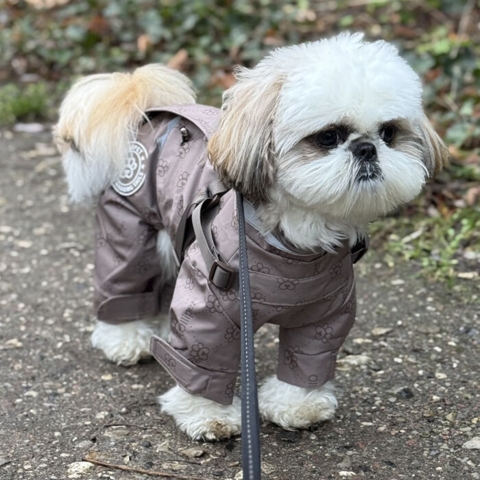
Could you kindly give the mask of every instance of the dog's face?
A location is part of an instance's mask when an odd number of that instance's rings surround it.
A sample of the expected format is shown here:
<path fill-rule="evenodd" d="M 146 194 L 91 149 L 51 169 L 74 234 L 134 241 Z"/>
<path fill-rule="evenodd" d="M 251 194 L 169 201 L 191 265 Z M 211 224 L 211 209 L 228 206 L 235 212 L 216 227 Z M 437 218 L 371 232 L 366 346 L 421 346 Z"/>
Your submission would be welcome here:
<path fill-rule="evenodd" d="M 416 196 L 428 177 L 446 162 L 447 151 L 425 117 L 421 103 L 421 86 L 417 74 L 399 57 L 395 48 L 383 42 L 365 43 L 360 35 L 342 35 L 330 40 L 276 50 L 254 69 L 238 71 L 238 83 L 225 94 L 224 114 L 220 128 L 210 143 L 210 157 L 223 179 L 257 203 L 286 198 L 297 206 L 357 224 L 368 222 Z"/>

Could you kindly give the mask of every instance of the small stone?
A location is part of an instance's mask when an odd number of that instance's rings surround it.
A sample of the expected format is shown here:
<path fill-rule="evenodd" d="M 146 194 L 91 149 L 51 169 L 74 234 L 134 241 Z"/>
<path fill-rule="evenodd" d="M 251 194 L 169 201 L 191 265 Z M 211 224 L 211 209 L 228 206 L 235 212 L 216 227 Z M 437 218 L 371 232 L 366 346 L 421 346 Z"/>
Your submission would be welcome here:
<path fill-rule="evenodd" d="M 350 457 L 349 456 L 345 456 L 342 461 L 342 462 L 338 464 L 338 467 L 345 470 L 351 468 L 352 464 L 352 461 Z"/>
<path fill-rule="evenodd" d="M 417 331 L 421 333 L 430 334 L 435 334 L 440 332 L 440 328 L 438 326 L 434 325 L 421 325 L 417 327 Z"/>
<path fill-rule="evenodd" d="M 432 397 L 432 401 L 435 403 L 439 402 L 441 399 L 441 397 L 434 395 Z"/>
<path fill-rule="evenodd" d="M 127 428 L 123 427 L 112 427 L 105 431 L 104 435 L 107 437 L 115 439 L 119 439 L 124 438 L 130 434 L 129 430 Z"/>
<path fill-rule="evenodd" d="M 243 480 L 243 473 L 244 472 L 240 471 L 235 475 L 234 480 Z"/>
<path fill-rule="evenodd" d="M 142 444 L 143 447 L 146 448 L 151 448 L 152 445 L 151 442 L 147 441 L 143 441 Z"/>
<path fill-rule="evenodd" d="M 435 372 L 435 377 L 438 379 L 443 379 L 447 378 L 447 375 L 441 372 Z"/>
<path fill-rule="evenodd" d="M 261 466 L 261 470 L 264 474 L 269 475 L 275 471 L 275 467 L 272 465 L 264 461 L 263 461 Z"/>
<path fill-rule="evenodd" d="M 36 397 L 38 396 L 38 392 L 31 390 L 26 392 L 25 391 L 24 396 L 29 397 L 37 398 Z"/>
<path fill-rule="evenodd" d="M 97 413 L 95 416 L 96 419 L 102 420 L 106 418 L 109 414 L 108 412 L 104 411 Z"/>
<path fill-rule="evenodd" d="M 109 381 L 113 378 L 111 374 L 106 374 L 101 376 L 101 379 L 105 381 Z"/>
<path fill-rule="evenodd" d="M 356 475 L 356 473 L 352 471 L 339 471 L 339 475 L 342 477 L 351 477 Z"/>
<path fill-rule="evenodd" d="M 460 333 L 465 334 L 472 337 L 478 337 L 479 333 L 480 333 L 478 329 L 472 327 L 466 326 L 460 328 Z"/>
<path fill-rule="evenodd" d="M 401 388 L 395 392 L 398 397 L 408 399 L 413 398 L 414 395 L 411 389 L 407 387 L 403 387 Z"/>
<path fill-rule="evenodd" d="M 371 339 L 361 338 L 355 338 L 354 340 L 353 338 L 353 343 L 362 345 L 363 344 L 369 344 L 373 342 Z"/>
<path fill-rule="evenodd" d="M 69 465 L 68 470 L 68 474 L 80 474 L 85 473 L 89 470 L 94 466 L 92 463 L 88 462 L 80 461 L 82 462 L 75 462 Z"/>
<path fill-rule="evenodd" d="M 186 449 L 179 452 L 182 455 L 189 458 L 197 458 L 201 457 L 205 455 L 206 451 L 202 449 L 197 447 L 193 447 L 193 448 Z"/>
<path fill-rule="evenodd" d="M 383 336 L 393 331 L 393 328 L 389 328 L 377 327 L 373 329 L 372 330 L 371 332 L 373 336 L 378 337 Z"/>
<path fill-rule="evenodd" d="M 42 124 L 38 123 L 16 123 L 13 128 L 14 132 L 31 133 L 39 133 L 44 131 L 46 127 Z"/>
<path fill-rule="evenodd" d="M 455 412 L 451 412 L 450 414 L 446 415 L 446 419 L 451 422 L 454 423 L 457 416 L 457 413 Z"/>
<path fill-rule="evenodd" d="M 473 437 L 472 439 L 466 442 L 461 446 L 466 449 L 471 449 L 480 450 L 480 437 Z"/>
<path fill-rule="evenodd" d="M 80 442 L 76 445 L 76 448 L 81 449 L 83 450 L 88 449 L 93 445 L 93 442 L 89 440 L 85 440 Z"/>
<path fill-rule="evenodd" d="M 182 471 L 187 469 L 188 467 L 187 465 L 172 461 L 170 462 L 165 462 L 162 466 L 163 469 L 169 469 L 175 471 Z"/>
<path fill-rule="evenodd" d="M 337 360 L 337 365 L 340 370 L 348 370 L 353 367 L 365 365 L 370 362 L 370 358 L 366 355 L 350 355 L 341 359 Z"/>
<path fill-rule="evenodd" d="M 470 271 L 472 272 L 460 272 L 457 274 L 458 278 L 466 279 L 470 279 L 469 280 L 477 278 L 479 274 L 475 271 Z"/>

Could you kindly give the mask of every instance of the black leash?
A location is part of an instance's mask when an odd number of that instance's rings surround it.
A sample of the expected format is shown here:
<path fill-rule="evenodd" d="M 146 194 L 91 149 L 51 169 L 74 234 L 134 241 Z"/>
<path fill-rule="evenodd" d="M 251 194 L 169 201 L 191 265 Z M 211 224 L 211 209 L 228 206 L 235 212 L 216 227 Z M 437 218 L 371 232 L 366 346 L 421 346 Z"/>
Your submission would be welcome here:
<path fill-rule="evenodd" d="M 243 202 L 243 196 L 236 191 L 239 231 L 239 289 L 241 320 L 241 360 L 242 404 L 242 456 L 243 480 L 261 480 L 260 429 L 257 388 L 255 368 L 254 349 L 254 334 L 249 275 Z"/>

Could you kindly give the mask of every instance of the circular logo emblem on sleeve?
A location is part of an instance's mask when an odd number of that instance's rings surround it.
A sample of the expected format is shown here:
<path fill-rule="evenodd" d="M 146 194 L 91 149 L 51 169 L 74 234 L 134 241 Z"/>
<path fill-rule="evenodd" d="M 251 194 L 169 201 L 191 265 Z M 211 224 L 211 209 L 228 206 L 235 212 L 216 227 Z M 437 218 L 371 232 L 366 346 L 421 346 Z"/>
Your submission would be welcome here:
<path fill-rule="evenodd" d="M 146 161 L 148 154 L 144 146 L 138 142 L 131 142 L 129 155 L 127 160 L 127 164 L 120 178 L 114 182 L 112 184 L 113 189 L 119 194 L 123 196 L 129 196 L 137 192 L 145 182 L 146 176 Z"/>

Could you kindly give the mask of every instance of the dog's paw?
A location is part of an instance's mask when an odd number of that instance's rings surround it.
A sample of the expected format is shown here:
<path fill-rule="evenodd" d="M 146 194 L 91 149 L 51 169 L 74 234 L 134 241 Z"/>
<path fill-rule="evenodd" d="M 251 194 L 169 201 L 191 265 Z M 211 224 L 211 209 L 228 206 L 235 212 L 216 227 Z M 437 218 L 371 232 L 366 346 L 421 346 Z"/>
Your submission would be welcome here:
<path fill-rule="evenodd" d="M 114 325 L 98 321 L 91 338 L 91 342 L 93 347 L 101 350 L 109 360 L 117 364 L 126 366 L 135 364 L 140 360 L 150 356 L 150 340 L 155 331 L 150 324 L 144 321 L 137 321 Z"/>
<path fill-rule="evenodd" d="M 208 399 L 190 394 L 178 386 L 177 385 L 158 398 L 163 412 L 172 416 L 180 429 L 190 437 L 195 440 L 213 441 L 230 438 L 241 433 L 241 411 L 240 400 L 234 397 L 232 405 L 223 405 Z"/>
<path fill-rule="evenodd" d="M 281 381 L 274 377 L 270 377 L 261 388 L 259 392 L 259 407 L 260 413 L 264 419 L 278 425 L 287 430 L 304 429 L 320 422 L 333 419 L 338 403 L 334 394 L 334 389 L 333 384 L 329 382 L 321 387 L 313 390 L 294 386 Z"/>

